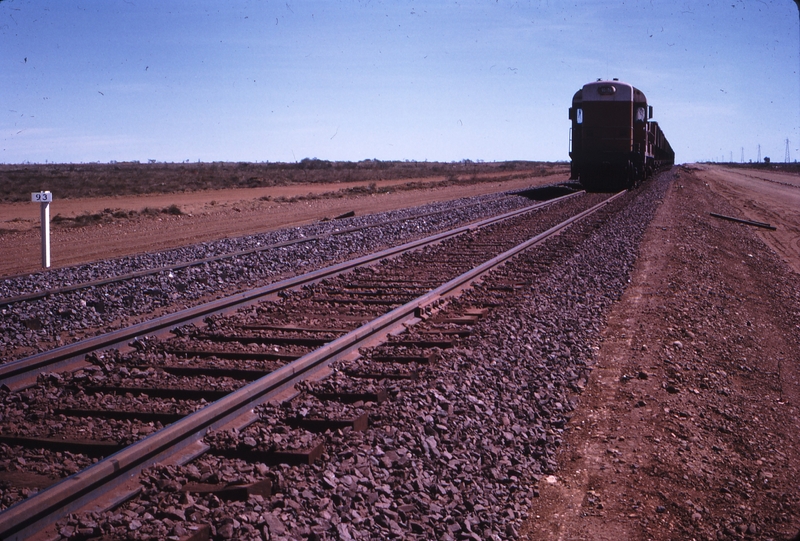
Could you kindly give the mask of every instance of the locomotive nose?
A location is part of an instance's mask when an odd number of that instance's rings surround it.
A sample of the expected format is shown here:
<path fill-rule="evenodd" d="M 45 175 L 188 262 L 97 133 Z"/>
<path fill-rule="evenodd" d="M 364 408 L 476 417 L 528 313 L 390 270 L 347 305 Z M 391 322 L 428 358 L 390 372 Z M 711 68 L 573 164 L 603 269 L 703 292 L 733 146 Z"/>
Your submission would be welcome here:
<path fill-rule="evenodd" d="M 656 122 L 652 122 L 653 110 L 642 92 L 631 85 L 614 78 L 609 81 L 599 79 L 595 82 L 586 84 L 574 95 L 569 117 L 572 122 L 570 135 L 571 178 L 579 180 L 585 188 L 596 191 L 611 191 L 636 185 L 661 166 L 674 164 L 674 154 L 665 136 Z"/>

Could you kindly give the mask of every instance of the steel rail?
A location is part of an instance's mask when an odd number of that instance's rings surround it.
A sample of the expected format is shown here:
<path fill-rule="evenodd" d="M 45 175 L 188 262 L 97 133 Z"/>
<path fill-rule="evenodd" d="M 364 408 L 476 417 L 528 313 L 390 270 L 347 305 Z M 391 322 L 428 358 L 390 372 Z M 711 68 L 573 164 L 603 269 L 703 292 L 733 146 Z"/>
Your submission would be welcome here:
<path fill-rule="evenodd" d="M 481 203 L 464 204 L 444 210 L 418 214 L 410 217 L 396 218 L 373 224 L 351 227 L 337 231 L 283 241 L 271 244 L 194 260 L 178 262 L 174 264 L 139 270 L 124 274 L 55 288 L 42 290 L 10 297 L 0 298 L 0 307 L 22 302 L 37 300 L 52 295 L 57 295 L 66 293 L 157 274 L 170 271 L 178 270 L 262 252 L 305 243 L 322 240 L 333 237 L 352 233 L 375 227 L 381 227 L 395 223 L 433 216 L 482 204 Z"/>
<path fill-rule="evenodd" d="M 219 427 L 270 399 L 272 395 L 331 363 L 338 358 L 358 349 L 364 341 L 384 337 L 408 322 L 415 320 L 419 310 L 452 296 L 493 269 L 529 248 L 546 240 L 580 219 L 590 215 L 623 195 L 623 191 L 586 210 L 409 302 L 389 312 L 262 378 L 247 385 L 93 465 L 0 513 L 0 538 L 7 540 L 21 540 L 37 534 L 66 514 L 74 512 L 118 486 L 122 480 L 153 464 L 166 461 L 170 455 L 179 453 L 202 438 L 207 430 Z"/>
<path fill-rule="evenodd" d="M 20 387 L 20 382 L 27 383 L 38 374 L 48 371 L 52 371 L 80 361 L 87 353 L 125 345 L 131 340 L 181 325 L 201 322 L 204 318 L 264 299 L 281 291 L 302 286 L 390 257 L 470 231 L 509 219 L 576 196 L 585 192 L 577 192 L 548 201 L 512 211 L 414 241 L 304 274 L 286 279 L 169 314 L 144 322 L 86 339 L 14 361 L 0 365 L 0 384 L 9 387 Z"/>
<path fill-rule="evenodd" d="M 737 218 L 712 212 L 708 213 L 713 217 L 735 222 L 767 229 L 774 231 L 778 228 L 768 223 L 763 222 Z"/>

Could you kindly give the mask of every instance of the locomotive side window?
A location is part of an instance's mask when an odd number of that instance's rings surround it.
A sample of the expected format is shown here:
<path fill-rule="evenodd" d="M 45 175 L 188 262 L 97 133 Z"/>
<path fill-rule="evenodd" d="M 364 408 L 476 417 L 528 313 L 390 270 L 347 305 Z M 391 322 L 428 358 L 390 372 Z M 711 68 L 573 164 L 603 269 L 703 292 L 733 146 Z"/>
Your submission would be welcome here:
<path fill-rule="evenodd" d="M 576 121 L 578 124 L 582 124 L 583 122 L 583 113 L 582 108 L 578 108 L 576 111 Z"/>
<path fill-rule="evenodd" d="M 636 114 L 636 121 L 639 122 L 644 122 L 646 119 L 646 111 L 644 107 L 637 107 Z"/>

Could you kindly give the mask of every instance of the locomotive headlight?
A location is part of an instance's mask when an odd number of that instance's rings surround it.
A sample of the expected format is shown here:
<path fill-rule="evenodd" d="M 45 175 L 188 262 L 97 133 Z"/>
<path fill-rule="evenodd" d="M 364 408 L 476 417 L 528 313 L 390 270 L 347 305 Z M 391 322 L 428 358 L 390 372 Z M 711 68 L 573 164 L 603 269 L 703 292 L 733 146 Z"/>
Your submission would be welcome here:
<path fill-rule="evenodd" d="M 605 86 L 600 86 L 597 90 L 598 94 L 604 96 L 609 96 L 615 94 L 616 90 L 616 87 L 612 85 L 603 85 Z"/>

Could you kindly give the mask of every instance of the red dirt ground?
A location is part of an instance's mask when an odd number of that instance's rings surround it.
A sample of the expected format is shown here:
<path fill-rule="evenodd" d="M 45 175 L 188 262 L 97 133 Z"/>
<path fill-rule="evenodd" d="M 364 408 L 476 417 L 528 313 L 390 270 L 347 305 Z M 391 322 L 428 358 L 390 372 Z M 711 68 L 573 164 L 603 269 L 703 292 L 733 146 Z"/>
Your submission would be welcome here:
<path fill-rule="evenodd" d="M 555 475 L 543 478 L 522 538 L 530 540 L 791 539 L 800 529 L 800 290 L 798 258 L 800 177 L 694 166 L 683 168 L 647 232 L 632 283 L 612 312 L 589 384 L 570 423 Z M 771 223 L 779 228 L 775 232 L 713 218 L 710 212 Z"/>
<path fill-rule="evenodd" d="M 412 179 L 421 188 L 408 190 L 408 180 L 297 185 L 119 197 L 54 200 L 50 210 L 51 216 L 75 217 L 84 214 L 94 214 L 109 209 L 141 212 L 145 208 L 162 209 L 176 203 L 184 215 L 159 214 L 79 227 L 52 227 L 51 232 L 51 267 L 58 267 L 149 251 L 163 250 L 189 244 L 268 231 L 286 227 L 299 226 L 353 211 L 359 215 L 415 206 L 433 202 L 524 188 L 567 180 L 564 174 L 504 181 L 493 181 L 489 175 L 480 183 L 429 187 L 441 182 L 442 178 Z M 41 268 L 40 208 L 37 203 L 3 203 L 0 209 L 0 276 L 36 271 Z M 368 188 L 373 183 L 378 190 L 394 186 L 402 189 L 389 193 L 353 195 L 346 193 L 347 188 Z M 320 197 L 291 202 L 286 200 L 310 195 Z"/>

